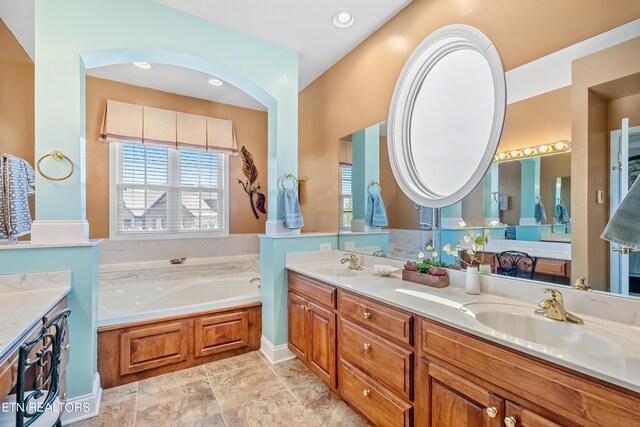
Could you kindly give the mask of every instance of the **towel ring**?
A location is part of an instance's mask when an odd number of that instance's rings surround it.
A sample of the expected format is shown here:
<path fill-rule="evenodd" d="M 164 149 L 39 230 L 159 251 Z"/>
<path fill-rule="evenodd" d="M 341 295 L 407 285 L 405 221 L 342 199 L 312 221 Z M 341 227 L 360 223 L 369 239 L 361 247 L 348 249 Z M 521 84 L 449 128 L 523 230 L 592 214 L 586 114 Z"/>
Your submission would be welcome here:
<path fill-rule="evenodd" d="M 292 189 L 296 189 L 298 185 L 298 181 L 296 177 L 291 173 L 287 172 L 280 178 L 279 183 L 279 187 L 283 190 L 285 190 L 285 181 L 288 180 L 292 180 L 293 182 L 293 187 L 290 188 Z"/>
<path fill-rule="evenodd" d="M 63 153 L 59 151 L 54 151 L 41 157 L 40 158 L 36 165 L 38 172 L 45 178 L 49 180 L 56 181 L 60 181 L 68 179 L 74 172 L 75 167 L 74 164 L 69 157 L 68 157 Z M 43 173 L 40 166 L 40 164 L 46 157 L 50 157 L 54 160 L 66 160 L 70 164 L 71 168 L 69 173 L 63 177 L 50 177 Z"/>
<path fill-rule="evenodd" d="M 375 181 L 376 180 L 371 180 L 367 188 L 367 192 L 370 193 L 371 193 L 371 187 L 375 185 L 377 185 L 379 188 L 380 192 L 382 191 L 382 187 L 379 182 Z"/>

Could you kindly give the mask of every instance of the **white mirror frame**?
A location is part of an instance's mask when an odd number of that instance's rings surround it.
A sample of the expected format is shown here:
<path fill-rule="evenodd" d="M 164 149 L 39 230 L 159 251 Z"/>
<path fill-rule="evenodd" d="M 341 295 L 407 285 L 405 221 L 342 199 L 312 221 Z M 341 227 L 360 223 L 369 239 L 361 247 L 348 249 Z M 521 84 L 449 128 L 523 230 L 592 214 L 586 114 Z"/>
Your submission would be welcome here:
<path fill-rule="evenodd" d="M 395 178 L 403 192 L 418 205 L 435 208 L 445 207 L 459 201 L 472 191 L 482 179 L 492 162 L 500 141 L 506 110 L 506 85 L 505 76 L 500 57 L 495 47 L 485 35 L 474 27 L 463 25 L 452 25 L 440 29 L 428 36 L 412 54 L 406 63 L 396 83 L 388 118 L 388 148 L 391 166 Z M 472 50 L 482 55 L 486 60 L 491 73 L 494 89 L 494 107 L 493 122 L 484 154 L 475 171 L 467 182 L 457 190 L 447 195 L 439 194 L 429 188 L 427 184 L 420 179 L 412 153 L 410 136 L 412 111 L 423 82 L 434 65 L 447 54 L 462 49 Z M 433 54 L 426 57 L 422 54 L 430 48 L 436 50 Z M 458 165 L 451 165 L 452 174 Z"/>

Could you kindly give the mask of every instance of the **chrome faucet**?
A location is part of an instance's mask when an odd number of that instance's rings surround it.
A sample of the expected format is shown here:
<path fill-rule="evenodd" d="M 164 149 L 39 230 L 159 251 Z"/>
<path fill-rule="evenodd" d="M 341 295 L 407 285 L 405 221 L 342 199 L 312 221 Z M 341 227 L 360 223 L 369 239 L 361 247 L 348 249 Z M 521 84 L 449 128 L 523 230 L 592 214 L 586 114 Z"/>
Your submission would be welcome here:
<path fill-rule="evenodd" d="M 386 258 L 386 256 L 382 250 L 378 250 L 374 252 L 373 252 L 372 256 Z"/>
<path fill-rule="evenodd" d="M 261 278 L 259 277 L 255 277 L 251 279 L 248 281 L 252 284 L 258 283 L 258 289 L 262 288 L 261 287 Z"/>
<path fill-rule="evenodd" d="M 557 290 L 547 288 L 542 291 L 548 293 L 549 297 L 541 301 L 538 305 L 540 308 L 535 310 L 535 314 L 555 320 L 573 323 L 580 325 L 584 324 L 583 320 L 577 316 L 567 312 L 564 306 L 564 301 L 561 292 Z"/>
<path fill-rule="evenodd" d="M 363 270 L 363 267 L 358 263 L 358 259 L 354 254 L 350 254 L 349 256 L 340 260 L 340 263 L 343 264 L 348 263 L 349 265 L 349 269 L 354 270 Z"/>

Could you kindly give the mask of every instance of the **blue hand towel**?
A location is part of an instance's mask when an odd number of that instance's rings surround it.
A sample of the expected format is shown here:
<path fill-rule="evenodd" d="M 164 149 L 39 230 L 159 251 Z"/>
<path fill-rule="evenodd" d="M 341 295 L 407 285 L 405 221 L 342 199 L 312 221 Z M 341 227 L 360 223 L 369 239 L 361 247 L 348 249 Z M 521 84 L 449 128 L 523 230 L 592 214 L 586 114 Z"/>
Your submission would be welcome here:
<path fill-rule="evenodd" d="M 297 190 L 290 188 L 285 188 L 283 197 L 284 207 L 284 224 L 286 228 L 291 229 L 298 229 L 302 227 L 304 223 L 297 195 Z"/>
<path fill-rule="evenodd" d="M 546 223 L 547 219 L 545 208 L 543 203 L 541 202 L 540 202 L 535 205 L 535 218 L 536 222 L 541 223 Z"/>
<path fill-rule="evenodd" d="M 557 222 L 560 223 L 566 223 L 570 220 L 568 212 L 564 204 L 561 203 L 556 205 L 554 216 Z"/>
<path fill-rule="evenodd" d="M 369 226 L 381 227 L 389 225 L 388 224 L 386 212 L 383 201 L 380 194 L 376 193 L 369 193 L 368 202 L 366 207 L 365 218 L 365 224 Z"/>

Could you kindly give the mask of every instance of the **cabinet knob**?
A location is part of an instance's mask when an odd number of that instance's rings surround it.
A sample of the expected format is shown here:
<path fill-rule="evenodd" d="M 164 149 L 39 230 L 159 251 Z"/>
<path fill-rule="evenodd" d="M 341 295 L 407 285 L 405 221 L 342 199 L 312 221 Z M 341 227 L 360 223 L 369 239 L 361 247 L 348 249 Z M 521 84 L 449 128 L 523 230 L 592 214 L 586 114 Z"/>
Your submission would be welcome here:
<path fill-rule="evenodd" d="M 488 407 L 486 410 L 487 413 L 490 418 L 496 418 L 498 414 L 498 412 L 496 408 L 494 407 Z"/>
<path fill-rule="evenodd" d="M 303 304 L 302 306 L 301 304 L 301 309 L 305 311 L 309 311 L 310 310 L 309 307 Z"/>
<path fill-rule="evenodd" d="M 363 346 L 364 350 L 367 351 L 371 348 L 371 344 L 367 343 L 364 343 Z"/>
<path fill-rule="evenodd" d="M 371 391 L 368 389 L 364 389 L 363 392 L 363 396 L 368 397 L 371 395 Z"/>
<path fill-rule="evenodd" d="M 508 427 L 516 427 L 517 423 L 516 419 L 513 417 L 506 417 L 504 420 L 504 424 Z"/>
<path fill-rule="evenodd" d="M 364 318 L 367 319 L 371 318 L 371 313 L 369 312 L 364 312 L 363 315 Z"/>

